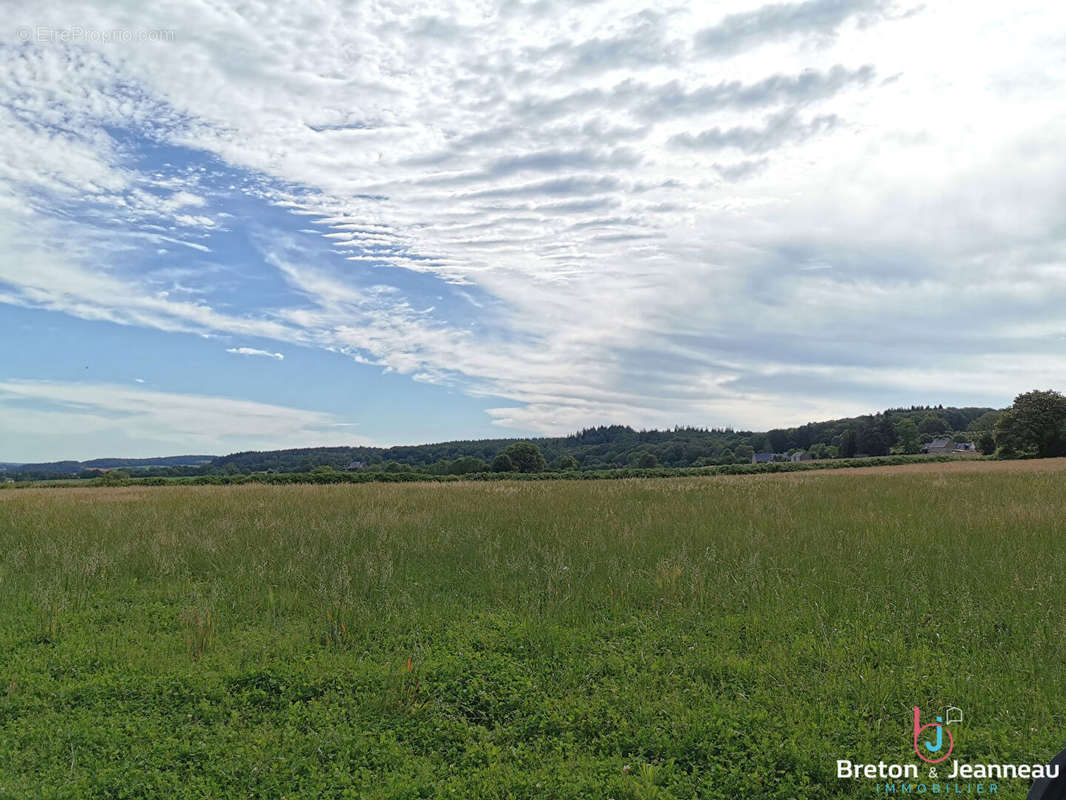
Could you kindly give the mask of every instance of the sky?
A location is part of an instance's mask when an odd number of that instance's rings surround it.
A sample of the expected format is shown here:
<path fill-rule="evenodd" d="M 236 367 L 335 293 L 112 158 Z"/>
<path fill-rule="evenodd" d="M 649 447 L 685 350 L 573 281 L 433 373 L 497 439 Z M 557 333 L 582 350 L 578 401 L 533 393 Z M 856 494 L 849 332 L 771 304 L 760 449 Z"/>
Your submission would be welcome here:
<path fill-rule="evenodd" d="M 662 3 L 582 0 L 414 1 L 45 0 L 5 4 L 0 41 L 0 461 L 203 453 L 301 446 L 416 443 L 449 439 L 563 434 L 598 424 L 768 429 L 916 404 L 1004 406 L 1021 390 L 1066 387 L 1066 6 L 1045 2 L 842 0 Z"/>

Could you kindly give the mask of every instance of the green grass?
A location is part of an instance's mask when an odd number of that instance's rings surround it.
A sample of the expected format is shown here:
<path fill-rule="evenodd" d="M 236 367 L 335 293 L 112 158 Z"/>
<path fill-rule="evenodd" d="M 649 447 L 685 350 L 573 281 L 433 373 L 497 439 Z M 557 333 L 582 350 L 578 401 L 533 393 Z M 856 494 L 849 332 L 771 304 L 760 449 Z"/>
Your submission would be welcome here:
<path fill-rule="evenodd" d="M 0 797 L 803 798 L 875 796 L 873 784 L 837 780 L 835 759 L 911 763 L 911 708 L 963 707 L 966 719 L 955 730 L 956 757 L 969 762 L 1038 762 L 1066 747 L 1066 593 L 1063 588 L 1066 505 L 1061 464 L 1044 471 L 938 472 L 932 464 L 920 472 L 584 481 L 25 490 L 0 495 Z M 1003 781 L 998 796 L 1025 797 L 1024 781 Z"/>

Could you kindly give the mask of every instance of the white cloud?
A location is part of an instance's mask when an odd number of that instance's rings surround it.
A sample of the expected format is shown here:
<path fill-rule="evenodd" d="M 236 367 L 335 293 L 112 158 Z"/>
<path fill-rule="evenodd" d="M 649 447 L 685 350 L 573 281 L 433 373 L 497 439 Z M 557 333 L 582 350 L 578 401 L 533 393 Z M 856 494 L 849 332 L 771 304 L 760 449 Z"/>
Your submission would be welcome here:
<path fill-rule="evenodd" d="M 170 393 L 110 384 L 20 380 L 0 381 L 0 432 L 11 457 L 34 461 L 52 458 L 100 458 L 104 441 L 121 448 L 122 455 L 145 457 L 164 454 L 195 453 L 222 454 L 238 450 L 325 445 L 369 445 L 370 439 L 348 432 L 348 424 L 327 413 L 216 396 Z"/>
<path fill-rule="evenodd" d="M 502 400 L 494 419 L 534 430 L 557 431 L 609 420 L 643 424 L 783 424 L 901 401 L 1005 402 L 1013 392 L 1066 378 L 1043 361 L 1066 326 L 1062 269 L 1066 131 L 1063 9 L 1053 4 L 831 2 L 690 4 L 660 11 L 642 2 L 503 4 L 480 3 L 270 4 L 95 2 L 29 5 L 13 17 L 7 36 L 20 24 L 180 30 L 172 43 L 6 47 L 0 109 L 1 207 L 0 258 L 0 299 L 96 319 L 337 349 L 388 369 Z M 268 234 L 259 237 L 266 272 L 285 281 L 295 298 L 278 309 L 160 295 L 140 274 L 115 267 L 136 237 L 211 254 L 211 232 L 233 222 L 212 211 L 205 177 L 195 171 L 135 169 L 110 131 L 118 126 L 205 151 L 258 177 L 257 195 L 304 215 L 362 279 L 378 263 L 467 285 L 494 329 L 478 332 L 401 294 L 370 289 Z M 123 223 L 119 233 L 54 211 L 75 197 Z"/>
<path fill-rule="evenodd" d="M 235 354 L 253 356 L 260 356 L 279 360 L 283 360 L 284 356 L 282 353 L 247 347 L 237 347 L 235 348 L 227 348 L 226 352 Z"/>

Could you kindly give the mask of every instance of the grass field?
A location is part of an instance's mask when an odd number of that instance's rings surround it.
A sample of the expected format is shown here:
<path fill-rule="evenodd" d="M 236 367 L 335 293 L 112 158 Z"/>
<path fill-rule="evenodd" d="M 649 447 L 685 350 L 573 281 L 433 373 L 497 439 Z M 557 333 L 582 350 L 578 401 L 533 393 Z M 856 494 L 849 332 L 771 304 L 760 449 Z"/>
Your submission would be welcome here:
<path fill-rule="evenodd" d="M 648 480 L 21 490 L 0 494 L 0 798 L 93 797 L 809 798 L 876 796 L 875 784 L 837 779 L 835 760 L 912 763 L 911 709 L 963 708 L 953 756 L 968 762 L 1040 762 L 1066 747 L 1066 465 L 1060 460 L 1008 465 L 985 462 L 778 475 Z M 1025 797 L 1027 783 L 1002 781 L 998 797 Z"/>

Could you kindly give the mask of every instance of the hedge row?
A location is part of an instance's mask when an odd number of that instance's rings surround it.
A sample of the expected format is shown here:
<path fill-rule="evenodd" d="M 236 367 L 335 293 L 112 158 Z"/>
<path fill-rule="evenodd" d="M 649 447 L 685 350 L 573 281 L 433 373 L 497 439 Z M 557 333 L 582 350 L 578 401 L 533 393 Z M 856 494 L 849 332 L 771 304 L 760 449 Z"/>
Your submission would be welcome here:
<path fill-rule="evenodd" d="M 602 480 L 636 478 L 658 478 L 688 476 L 738 475 L 879 466 L 952 461 L 954 456 L 899 456 L 888 456 L 803 462 L 777 462 L 754 464 L 736 464 L 689 468 L 625 468 L 602 470 L 526 473 L 478 473 L 463 475 L 436 475 L 412 472 L 387 473 L 366 471 L 348 472 L 266 473 L 181 477 L 111 478 L 106 476 L 78 481 L 43 481 L 0 484 L 0 488 L 45 487 L 67 487 L 197 485 L 284 484 L 325 484 L 385 482 L 437 482 L 515 480 Z"/>

